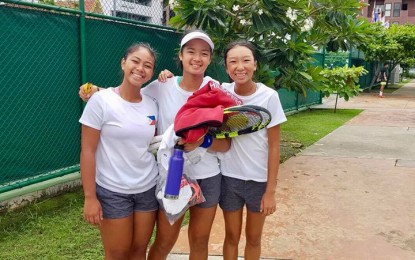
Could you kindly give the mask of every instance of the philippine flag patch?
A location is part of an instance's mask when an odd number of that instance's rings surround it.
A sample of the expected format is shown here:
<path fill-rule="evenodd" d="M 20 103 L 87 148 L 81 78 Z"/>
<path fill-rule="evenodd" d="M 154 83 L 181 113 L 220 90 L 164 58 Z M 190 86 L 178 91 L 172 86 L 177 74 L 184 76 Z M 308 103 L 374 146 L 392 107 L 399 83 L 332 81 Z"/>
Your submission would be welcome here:
<path fill-rule="evenodd" d="M 150 116 L 146 116 L 149 118 L 149 125 L 155 125 L 156 123 L 156 119 L 154 115 Z"/>

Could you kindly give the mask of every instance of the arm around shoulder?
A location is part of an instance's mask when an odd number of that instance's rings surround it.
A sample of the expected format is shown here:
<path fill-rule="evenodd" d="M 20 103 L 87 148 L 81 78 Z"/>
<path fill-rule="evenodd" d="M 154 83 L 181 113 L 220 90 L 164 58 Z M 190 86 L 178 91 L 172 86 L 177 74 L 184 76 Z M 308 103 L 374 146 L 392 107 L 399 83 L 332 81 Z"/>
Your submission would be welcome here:
<path fill-rule="evenodd" d="M 78 93 L 80 98 L 85 102 L 87 102 L 92 95 L 96 92 L 101 91 L 99 90 L 103 89 L 98 86 L 94 85 L 90 83 L 86 83 L 82 85 L 81 85 L 79 89 L 79 93 Z M 92 87 L 87 87 L 90 86 Z"/>

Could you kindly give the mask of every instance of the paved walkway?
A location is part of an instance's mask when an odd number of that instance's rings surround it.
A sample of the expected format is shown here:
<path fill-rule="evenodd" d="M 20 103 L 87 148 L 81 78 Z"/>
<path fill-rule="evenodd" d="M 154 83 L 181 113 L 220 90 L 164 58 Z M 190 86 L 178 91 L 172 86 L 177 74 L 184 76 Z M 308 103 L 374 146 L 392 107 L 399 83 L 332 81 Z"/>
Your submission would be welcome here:
<path fill-rule="evenodd" d="M 264 230 L 262 256 L 266 259 L 308 259 L 399 260 L 415 260 L 415 82 L 407 85 L 382 99 L 373 94 L 363 94 L 346 102 L 339 100 L 338 109 L 360 108 L 365 109 L 362 113 L 303 151 L 301 154 L 286 161 L 280 168 L 276 197 L 277 201 L 277 213 L 267 218 Z M 218 210 L 212 232 L 209 252 L 212 256 L 208 259 L 221 259 L 224 225 L 221 211 Z M 179 239 L 169 259 L 188 259 L 187 227 L 181 230 Z M 334 108 L 334 99 L 328 99 L 317 108 Z M 244 238 L 242 238 L 239 253 L 243 254 Z"/>

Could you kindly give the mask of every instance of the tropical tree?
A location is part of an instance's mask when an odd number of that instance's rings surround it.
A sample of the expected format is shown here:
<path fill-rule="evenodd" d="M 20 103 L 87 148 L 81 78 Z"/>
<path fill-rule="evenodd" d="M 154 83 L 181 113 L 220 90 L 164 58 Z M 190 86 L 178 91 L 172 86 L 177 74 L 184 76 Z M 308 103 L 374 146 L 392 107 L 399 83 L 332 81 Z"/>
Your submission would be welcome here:
<path fill-rule="evenodd" d="M 404 69 L 407 69 L 413 65 L 415 60 L 415 25 L 410 24 L 402 25 L 397 25 L 393 24 L 389 29 L 385 28 L 379 23 L 372 23 L 371 26 L 376 33 L 376 37 L 371 37 L 366 45 L 361 46 L 367 61 L 376 61 L 380 64 L 375 69 L 374 77 L 372 80 L 370 87 L 372 87 L 380 72 L 381 64 L 387 62 L 390 64 L 389 71 L 393 70 L 399 63 Z"/>
<path fill-rule="evenodd" d="M 345 50 L 362 45 L 371 33 L 371 28 L 366 20 L 357 18 L 361 4 L 355 0 L 298 0 L 294 1 L 280 0 L 176 0 L 169 1 L 176 15 L 170 21 L 170 25 L 179 29 L 200 28 L 207 32 L 215 41 L 217 56 L 221 55 L 228 42 L 239 39 L 247 39 L 253 42 L 260 51 L 260 63 L 256 76 L 258 80 L 276 87 L 280 86 L 305 93 L 308 88 L 316 89 L 325 81 L 320 73 L 322 68 L 314 66 L 312 55 L 322 48 L 326 48 L 331 51 Z"/>

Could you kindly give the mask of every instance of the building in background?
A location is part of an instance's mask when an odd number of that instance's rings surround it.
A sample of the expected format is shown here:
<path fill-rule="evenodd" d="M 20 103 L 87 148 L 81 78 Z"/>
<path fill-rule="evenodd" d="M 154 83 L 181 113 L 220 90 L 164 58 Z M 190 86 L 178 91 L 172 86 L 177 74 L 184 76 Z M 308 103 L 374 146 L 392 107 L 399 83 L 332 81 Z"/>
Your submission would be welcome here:
<path fill-rule="evenodd" d="M 100 0 L 102 4 L 103 8 L 104 14 L 117 17 L 144 22 L 161 25 L 163 21 L 163 1 L 159 0 Z"/>
<path fill-rule="evenodd" d="M 362 9 L 362 16 L 366 17 L 370 22 L 379 21 L 384 23 L 395 24 L 404 24 L 408 23 L 415 24 L 415 0 L 363 0 L 363 2 L 370 5 Z"/>
<path fill-rule="evenodd" d="M 88 12 L 98 13 L 111 16 L 133 20 L 154 24 L 161 25 L 163 24 L 163 0 L 84 0 L 85 4 L 85 11 Z M 24 0 L 30 2 L 35 1 L 41 3 L 76 9 L 79 9 L 79 1 L 63 0 Z"/>

